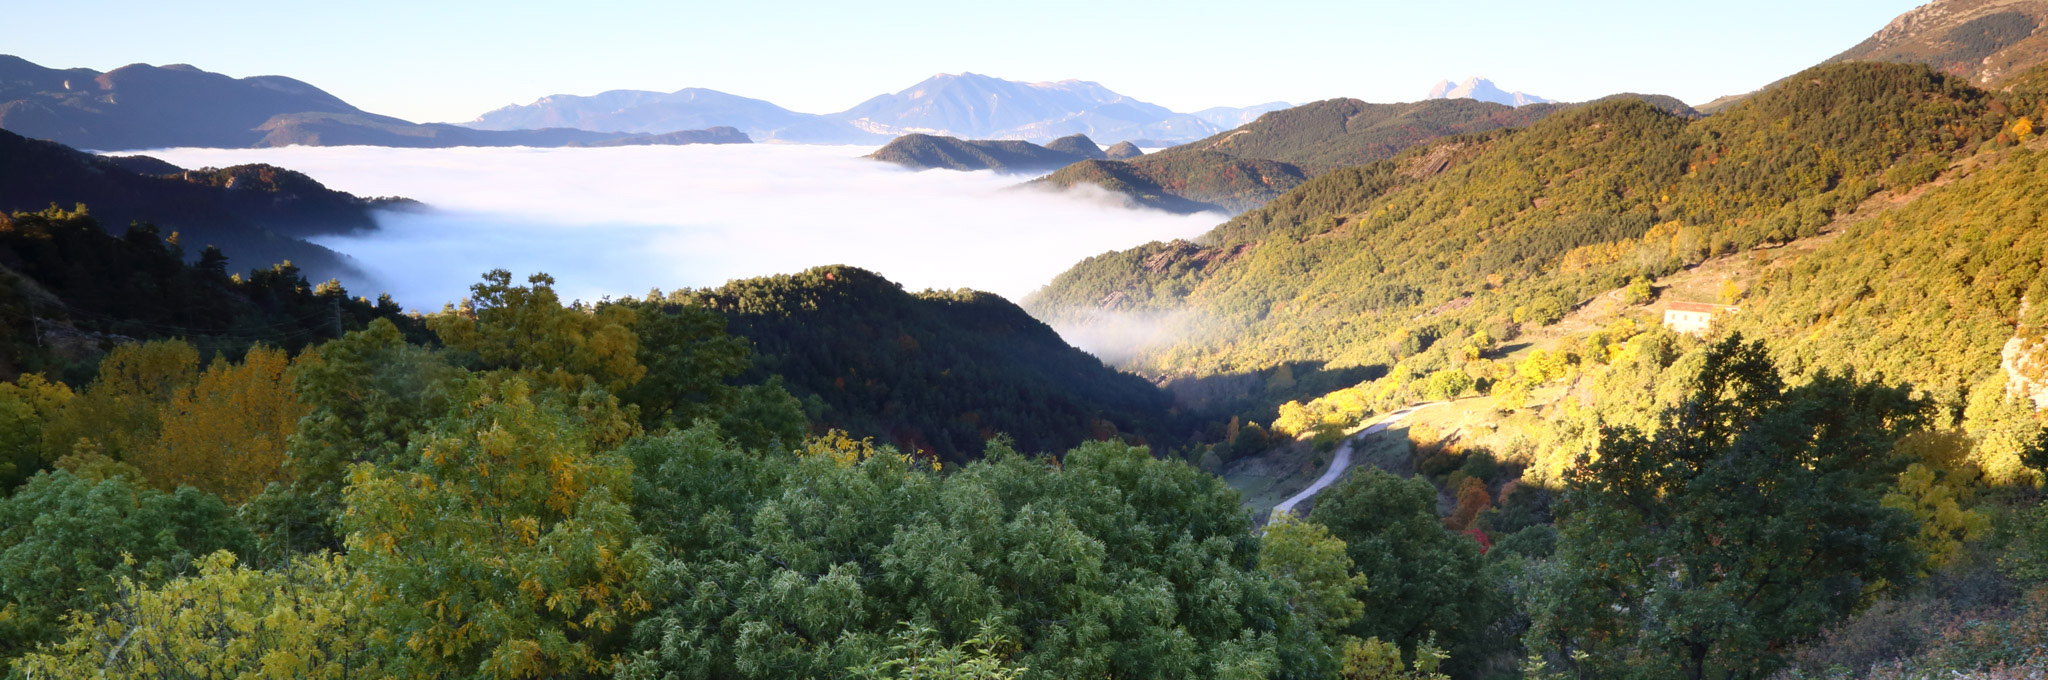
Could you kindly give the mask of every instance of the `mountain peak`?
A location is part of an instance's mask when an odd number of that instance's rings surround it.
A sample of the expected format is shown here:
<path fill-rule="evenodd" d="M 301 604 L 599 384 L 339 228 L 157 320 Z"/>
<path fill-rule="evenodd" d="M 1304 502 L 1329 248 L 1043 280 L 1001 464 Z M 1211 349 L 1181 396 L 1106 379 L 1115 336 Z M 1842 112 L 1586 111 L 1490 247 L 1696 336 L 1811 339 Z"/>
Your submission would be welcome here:
<path fill-rule="evenodd" d="M 1552 100 L 1518 91 L 1512 92 L 1504 91 L 1487 78 L 1475 76 L 1467 78 L 1463 83 L 1454 85 L 1451 80 L 1442 80 L 1433 87 L 1425 99 L 1472 99 L 1519 107 L 1524 105 L 1549 102 Z"/>

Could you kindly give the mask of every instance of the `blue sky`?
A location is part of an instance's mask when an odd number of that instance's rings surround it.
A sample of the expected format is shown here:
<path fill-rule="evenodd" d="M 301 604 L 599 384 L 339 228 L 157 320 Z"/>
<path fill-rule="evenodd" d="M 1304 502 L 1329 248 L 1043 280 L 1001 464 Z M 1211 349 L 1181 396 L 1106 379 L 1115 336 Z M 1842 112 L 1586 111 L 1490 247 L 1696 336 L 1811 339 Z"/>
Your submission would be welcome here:
<path fill-rule="evenodd" d="M 1016 80 L 1084 79 L 1176 110 L 1351 96 L 1375 102 L 1419 99 L 1435 81 L 1485 75 L 1503 87 L 1561 100 L 1581 100 L 1623 91 L 1672 94 L 1692 103 L 1753 89 L 1853 46 L 1920 0 L 1726 0 L 1703 2 L 1472 0 L 1456 2 L 1287 0 L 1143 2 L 1040 0 L 1031 3 L 921 0 L 692 2 L 356 0 L 345 2 L 214 0 L 204 4 L 101 0 L 0 0 L 0 18 L 13 28 L 0 50 L 48 66 L 108 69 L 131 63 L 185 63 L 235 76 L 278 74 L 305 80 L 370 111 L 421 121 L 464 121 L 490 109 L 557 93 L 588 94 L 610 89 L 714 88 L 809 112 L 841 111 L 872 95 L 901 89 L 935 73 L 969 71 Z"/>

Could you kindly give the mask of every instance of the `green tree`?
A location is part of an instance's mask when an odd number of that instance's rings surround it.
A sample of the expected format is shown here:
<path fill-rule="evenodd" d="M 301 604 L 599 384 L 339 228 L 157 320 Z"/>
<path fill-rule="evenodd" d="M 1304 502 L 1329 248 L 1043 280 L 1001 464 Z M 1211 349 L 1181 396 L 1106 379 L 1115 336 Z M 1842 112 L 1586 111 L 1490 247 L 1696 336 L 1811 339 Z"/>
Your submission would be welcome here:
<path fill-rule="evenodd" d="M 1454 658 L 1477 658 L 1460 652 L 1459 645 L 1477 644 L 1493 617 L 1497 598 L 1483 575 L 1483 563 L 1478 544 L 1469 537 L 1447 531 L 1437 513 L 1437 489 L 1425 479 L 1402 479 L 1378 468 L 1355 471 L 1319 496 L 1307 520 L 1327 527 L 1334 537 L 1342 541 L 1357 570 L 1369 586 L 1361 596 L 1365 614 L 1348 629 L 1358 638 L 1378 638 L 1411 649 L 1432 638 L 1449 642 Z"/>
<path fill-rule="evenodd" d="M 243 513 L 264 536 L 267 551 L 278 555 L 342 549 L 342 534 L 337 524 L 343 506 L 342 495 L 351 465 L 366 463 L 389 469 L 410 467 L 409 445 L 460 404 L 473 379 L 469 372 L 449 364 L 442 353 L 407 342 L 397 325 L 379 318 L 365 328 L 320 346 L 318 362 L 302 362 L 291 369 L 292 388 L 308 409 L 288 445 L 284 466 L 289 482 L 271 486 L 244 506 Z"/>
<path fill-rule="evenodd" d="M 461 410 L 419 442 L 417 467 L 400 471 L 363 463 L 354 467 L 345 496 L 348 564 L 367 580 L 366 602 L 394 658 L 389 673 L 403 677 L 466 675 L 490 678 L 560 677 L 600 672 L 610 666 L 613 634 L 648 607 L 638 583 L 652 556 L 652 545 L 640 539 L 630 515 L 631 463 L 617 454 L 594 451 L 593 439 L 561 405 L 535 398 L 524 379 L 511 376 L 482 382 Z"/>
<path fill-rule="evenodd" d="M 1646 677 L 1750 677 L 1776 669 L 1788 646 L 1849 615 L 1886 587 L 1910 582 L 1924 558 L 1913 549 L 1917 529 L 1909 513 L 1886 507 L 1882 501 L 1903 467 L 1893 448 L 1900 436 L 1926 425 L 1926 405 L 1905 390 L 1822 373 L 1801 387 L 1786 390 L 1762 343 L 1744 343 L 1738 334 L 1708 349 L 1681 404 L 1666 412 L 1655 439 L 1626 427 L 1605 430 L 1596 454 L 1567 472 L 1556 557 L 1534 606 L 1530 643 L 1570 658 L 1584 652 L 1588 671 Z"/>
<path fill-rule="evenodd" d="M 1062 462 L 1020 455 L 993 441 L 990 456 L 948 474 L 879 446 L 873 455 L 835 456 L 746 451 L 704 427 L 640 441 L 626 448 L 650 493 L 635 506 L 642 526 L 670 547 L 669 557 L 651 573 L 658 608 L 634 630 L 637 651 L 620 677 L 735 678 L 831 677 L 889 656 L 902 621 L 930 627 L 935 648 L 960 647 L 990 628 L 1018 644 L 1010 661 L 1046 678 L 1314 677 L 1334 670 L 1319 639 L 1287 609 L 1281 584 L 1255 567 L 1260 547 L 1237 495 L 1213 477 L 1180 462 L 1156 460 L 1144 449 L 1101 441 L 1069 451 Z"/>
<path fill-rule="evenodd" d="M 123 577 L 151 583 L 185 567 L 194 557 L 220 550 L 246 551 L 253 538 L 218 498 L 188 487 L 171 494 L 144 487 L 122 476 L 93 482 L 63 470 L 40 473 L 0 502 L 0 658 L 12 657 L 57 634 L 59 616 L 111 597 Z"/>

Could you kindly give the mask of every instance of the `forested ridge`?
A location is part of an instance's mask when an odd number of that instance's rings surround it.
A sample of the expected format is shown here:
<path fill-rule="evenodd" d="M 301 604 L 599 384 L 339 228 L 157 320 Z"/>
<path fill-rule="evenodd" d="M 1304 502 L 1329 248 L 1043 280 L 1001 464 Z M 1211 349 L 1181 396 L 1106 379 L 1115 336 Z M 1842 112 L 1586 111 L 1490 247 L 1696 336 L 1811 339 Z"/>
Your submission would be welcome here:
<path fill-rule="evenodd" d="M 1190 247 L 1158 243 L 1084 260 L 1027 301 L 1025 307 L 1056 325 L 1098 311 L 1192 309 L 1204 318 L 1198 333 L 1146 352 L 1134 365 L 1149 374 L 1267 371 L 1282 357 L 1344 365 L 1390 364 L 1410 345 L 1483 329 L 1498 341 L 1512 339 L 1516 326 L 1552 322 L 1581 302 L 1634 276 L 1665 274 L 1712 256 L 1811 235 L 1880 190 L 1904 191 L 1987 143 L 2010 143 L 2016 103 L 1914 65 L 1852 64 L 1816 68 L 1717 116 L 1696 120 L 1675 116 L 1636 100 L 1618 100 L 1561 111 L 1529 127 L 1448 139 L 1389 160 L 1325 174 L 1261 208 L 1217 227 Z"/>
<path fill-rule="evenodd" d="M 1354 99 L 1332 99 L 1271 112 L 1239 128 L 1138 158 L 1076 162 L 1033 183 L 1064 189 L 1087 183 L 1132 197 L 1139 205 L 1180 213 L 1213 210 L 1235 215 L 1259 207 L 1315 176 L 1394 157 L 1413 147 L 1448 137 L 1528 125 L 1574 105 L 1544 104 L 1515 107 L 1467 99 L 1439 99 L 1399 104 L 1373 104 Z M 1678 115 L 1696 117 L 1700 114 L 1673 98 L 1623 93 L 1599 100 L 1637 99 Z"/>

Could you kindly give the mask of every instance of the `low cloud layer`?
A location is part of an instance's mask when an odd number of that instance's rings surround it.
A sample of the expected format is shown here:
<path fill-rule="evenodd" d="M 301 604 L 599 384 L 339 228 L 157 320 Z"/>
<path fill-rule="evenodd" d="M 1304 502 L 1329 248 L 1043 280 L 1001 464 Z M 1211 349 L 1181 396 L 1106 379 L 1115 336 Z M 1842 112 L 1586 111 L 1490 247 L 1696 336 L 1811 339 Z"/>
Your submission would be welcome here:
<path fill-rule="evenodd" d="M 349 283 L 358 292 L 388 291 L 405 306 L 430 311 L 461 297 L 484 270 L 506 268 L 520 277 L 539 270 L 556 276 L 563 294 L 581 299 L 642 294 L 651 289 L 714 286 L 732 279 L 793 272 L 818 265 L 845 264 L 871 269 L 909 288 L 976 288 L 1018 300 L 1082 258 L 1151 241 L 1196 236 L 1224 219 L 1216 213 L 1188 216 L 1122 208 L 1081 197 L 1009 189 L 1025 177 L 945 171 L 914 172 L 860 158 L 867 148 L 781 145 L 733 145 L 586 149 L 310 147 L 271 149 L 169 149 L 147 153 L 187 168 L 264 162 L 305 172 L 333 188 L 363 196 L 410 196 L 434 207 L 426 212 L 382 214 L 375 234 L 322 239 L 323 244 L 354 257 L 376 280 Z"/>

